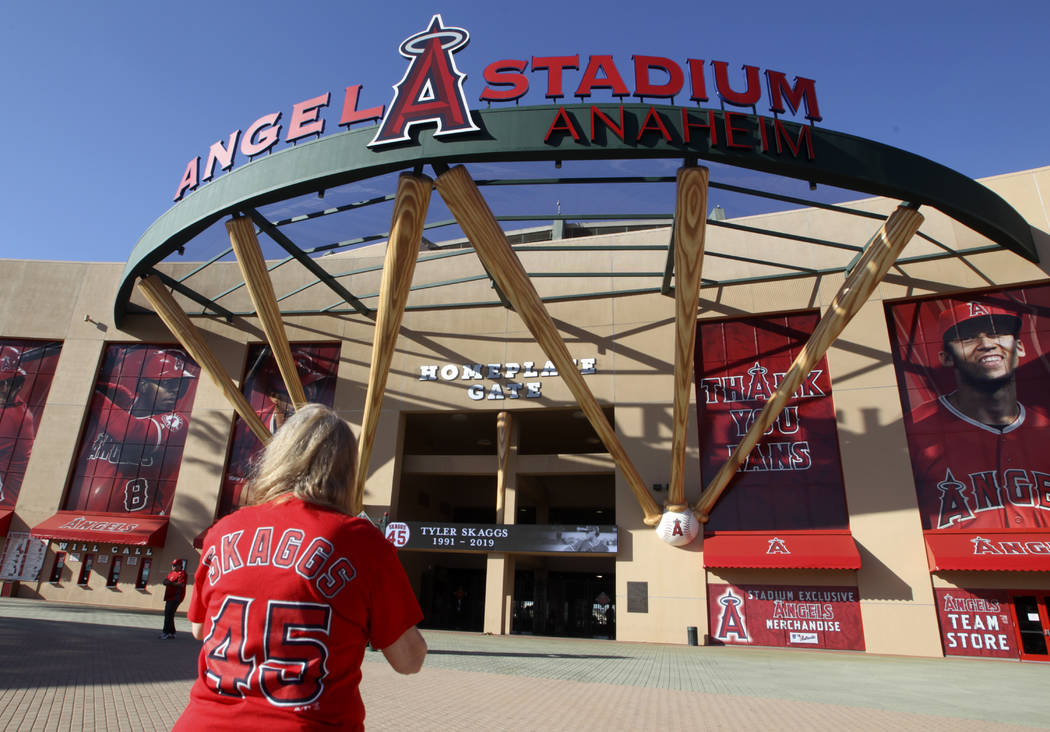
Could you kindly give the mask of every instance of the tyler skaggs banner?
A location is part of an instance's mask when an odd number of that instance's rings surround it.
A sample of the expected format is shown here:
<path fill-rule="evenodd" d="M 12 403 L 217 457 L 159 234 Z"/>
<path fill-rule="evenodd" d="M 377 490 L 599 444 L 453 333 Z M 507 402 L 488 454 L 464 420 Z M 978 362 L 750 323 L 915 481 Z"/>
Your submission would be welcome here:
<path fill-rule="evenodd" d="M 858 595 L 856 587 L 837 587 L 711 584 L 708 589 L 710 637 L 717 644 L 756 645 L 785 647 L 789 646 L 844 650 L 865 650 Z"/>
<path fill-rule="evenodd" d="M 775 530 L 846 529 L 848 524 L 831 385 L 826 359 L 821 359 L 804 380 L 773 426 L 763 436 L 711 514 L 707 530 Z M 701 469 L 704 482 L 711 480 L 747 432 L 780 383 L 819 320 L 817 311 L 795 314 L 700 322 L 696 349 L 696 386 L 701 438 Z"/>
<path fill-rule="evenodd" d="M 385 529 L 386 538 L 398 548 L 440 550 L 464 552 L 519 552 L 617 554 L 617 527 L 606 525 L 545 525 L 523 524 L 510 525 L 410 522 L 392 522 Z"/>

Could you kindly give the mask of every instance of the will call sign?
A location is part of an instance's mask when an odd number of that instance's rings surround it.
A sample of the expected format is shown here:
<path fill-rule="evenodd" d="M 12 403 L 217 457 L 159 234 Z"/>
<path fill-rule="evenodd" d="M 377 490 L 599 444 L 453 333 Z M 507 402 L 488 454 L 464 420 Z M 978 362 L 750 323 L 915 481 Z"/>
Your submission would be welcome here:
<path fill-rule="evenodd" d="M 792 82 L 784 72 L 743 64 L 743 84 L 733 81 L 729 62 L 688 58 L 683 63 L 664 56 L 632 55 L 630 63 L 618 62 L 609 54 L 583 56 L 574 54 L 495 60 L 482 70 L 485 86 L 478 100 L 489 103 L 517 102 L 538 83 L 548 100 L 559 101 L 569 91 L 581 101 L 589 101 L 597 91 L 623 102 L 624 98 L 671 100 L 686 97 L 695 104 L 709 102 L 711 87 L 723 105 L 750 110 L 754 113 L 681 108 L 681 116 L 666 117 L 652 106 L 643 119 L 625 118 L 622 105 L 617 119 L 592 106 L 588 120 L 580 120 L 562 106 L 556 110 L 544 140 L 553 145 L 568 137 L 579 144 L 585 135 L 593 142 L 610 133 L 623 141 L 639 142 L 654 134 L 670 142 L 689 144 L 702 139 L 708 145 L 814 158 L 808 125 L 786 125 L 777 115 L 801 115 L 812 123 L 822 120 L 814 80 L 797 75 Z M 389 104 L 358 109 L 363 84 L 349 85 L 342 91 L 337 124 L 348 128 L 355 123 L 378 121 L 377 132 L 368 146 L 373 148 L 410 141 L 410 129 L 418 125 L 436 125 L 435 137 L 475 133 L 480 129 L 467 102 L 464 83 L 468 75 L 457 68 L 453 55 L 469 43 L 469 33 L 463 28 L 445 25 L 440 15 L 434 15 L 427 28 L 406 38 L 397 49 L 409 62 Z M 238 153 L 246 159 L 271 152 L 279 142 L 294 143 L 306 137 L 324 135 L 334 94 L 328 92 L 294 104 L 286 120 L 281 111 L 272 111 L 211 144 L 205 157 L 196 156 L 187 163 L 173 199 L 177 201 L 216 175 L 216 168 L 227 172 L 234 167 Z M 773 119 L 761 118 L 755 112 L 764 95 Z"/>

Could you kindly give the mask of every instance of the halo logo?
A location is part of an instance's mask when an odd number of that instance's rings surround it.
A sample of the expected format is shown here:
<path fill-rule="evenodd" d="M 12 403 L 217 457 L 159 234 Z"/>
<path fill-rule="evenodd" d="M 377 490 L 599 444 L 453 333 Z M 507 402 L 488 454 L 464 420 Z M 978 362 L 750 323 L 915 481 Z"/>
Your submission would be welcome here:
<path fill-rule="evenodd" d="M 437 122 L 436 136 L 475 131 L 479 129 L 474 122 L 468 108 L 463 87 L 464 74 L 456 67 L 452 54 L 469 44 L 469 35 L 465 29 L 443 26 L 441 16 L 435 13 L 427 29 L 408 38 L 399 47 L 400 54 L 412 60 L 402 80 L 394 86 L 394 96 L 376 134 L 368 147 L 410 140 L 408 132 L 411 125 L 428 122 Z"/>

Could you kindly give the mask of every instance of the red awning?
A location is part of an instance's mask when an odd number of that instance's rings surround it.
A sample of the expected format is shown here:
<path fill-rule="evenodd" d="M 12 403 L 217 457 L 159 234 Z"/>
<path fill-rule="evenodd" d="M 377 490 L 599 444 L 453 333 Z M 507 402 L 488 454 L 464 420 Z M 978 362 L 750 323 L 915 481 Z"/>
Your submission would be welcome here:
<path fill-rule="evenodd" d="M 7 534 L 14 513 L 14 509 L 2 509 L 0 512 L 0 536 Z"/>
<path fill-rule="evenodd" d="M 969 570 L 998 571 L 1050 571 L 1050 532 L 982 531 L 925 531 L 924 535 L 930 571 Z"/>
<path fill-rule="evenodd" d="M 715 532 L 703 538 L 704 567 L 717 568 L 827 569 L 859 569 L 861 565 L 860 555 L 849 530 L 834 531 L 815 531 L 763 532 L 743 531 Z"/>
<path fill-rule="evenodd" d="M 100 543 L 143 546 L 163 546 L 166 536 L 169 518 L 165 516 L 140 516 L 124 513 L 92 513 L 61 511 L 31 529 L 31 533 L 38 537 L 69 541 L 86 541 Z"/>

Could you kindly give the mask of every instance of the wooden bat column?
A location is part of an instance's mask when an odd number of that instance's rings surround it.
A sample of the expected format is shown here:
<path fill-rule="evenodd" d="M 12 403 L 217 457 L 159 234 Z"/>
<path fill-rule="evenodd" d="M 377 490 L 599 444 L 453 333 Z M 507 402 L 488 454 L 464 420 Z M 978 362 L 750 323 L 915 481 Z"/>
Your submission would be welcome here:
<path fill-rule="evenodd" d="M 674 236 L 676 323 L 673 407 L 673 426 L 670 479 L 667 510 L 679 512 L 688 508 L 684 495 L 684 473 L 686 434 L 689 416 L 689 398 L 692 383 L 699 297 L 706 225 L 708 169 L 703 167 L 686 167 L 678 170 Z"/>
<path fill-rule="evenodd" d="M 363 508 L 364 489 L 390 365 L 408 297 L 418 254 L 433 184 L 431 179 L 423 175 L 402 174 L 399 178 L 392 216 L 391 231 L 383 268 L 365 408 L 360 436 L 353 513 L 359 513 Z"/>
<path fill-rule="evenodd" d="M 484 266 L 559 372 L 581 408 L 629 484 L 643 511 L 645 524 L 653 526 L 660 521 L 660 509 L 624 450 L 598 403 L 574 365 L 564 341 L 503 232 L 477 187 L 464 167 L 458 166 L 437 177 L 436 187 L 458 223 L 473 245 Z"/>
<path fill-rule="evenodd" d="M 803 380 L 866 301 L 923 221 L 923 216 L 912 206 L 900 205 L 866 247 L 853 271 L 849 274 L 827 310 L 792 364 L 784 379 L 729 458 L 703 492 L 693 511 L 701 522 L 706 522 L 712 509 L 739 468 L 745 461 L 765 431 L 779 415 Z"/>
<path fill-rule="evenodd" d="M 260 320 L 293 406 L 297 409 L 307 403 L 303 388 L 295 365 L 274 291 L 255 232 L 254 224 L 249 217 L 238 216 L 227 222 L 226 226 L 237 261 L 245 281 L 246 287 Z"/>
<path fill-rule="evenodd" d="M 139 279 L 140 289 L 168 328 L 193 359 L 198 362 L 220 388 L 237 413 L 246 423 L 257 437 L 265 444 L 270 440 L 271 434 L 228 375 L 196 329 L 168 291 L 156 276 L 147 275 Z"/>

